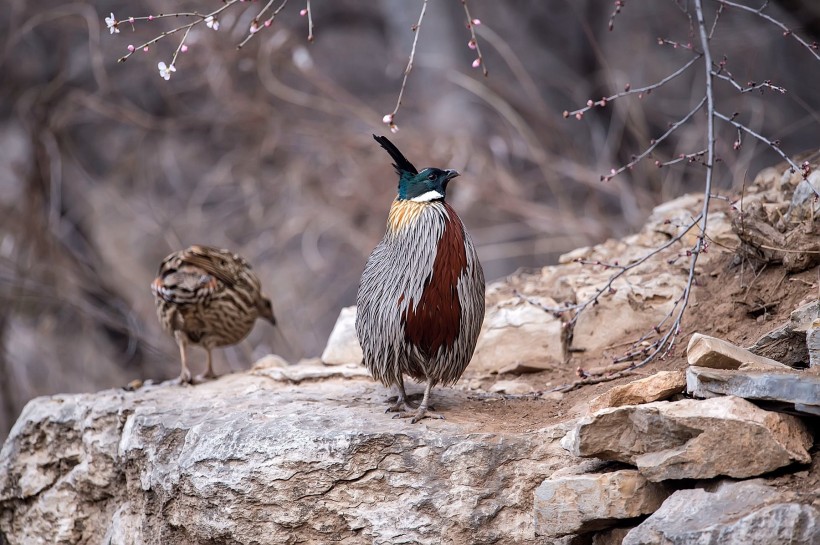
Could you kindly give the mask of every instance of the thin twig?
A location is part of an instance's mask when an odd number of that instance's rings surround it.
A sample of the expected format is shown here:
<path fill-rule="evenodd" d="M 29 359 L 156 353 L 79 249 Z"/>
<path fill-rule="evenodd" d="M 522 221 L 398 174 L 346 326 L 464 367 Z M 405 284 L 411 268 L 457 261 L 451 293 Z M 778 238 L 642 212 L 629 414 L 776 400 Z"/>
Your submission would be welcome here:
<path fill-rule="evenodd" d="M 402 102 L 403 95 L 405 90 L 409 74 L 412 70 L 421 26 L 425 15 L 428 0 L 424 0 L 419 17 L 418 22 L 411 28 L 415 34 L 409 58 L 408 63 L 405 69 L 403 78 L 396 105 L 392 112 L 384 116 L 383 120 L 389 127 L 392 132 L 396 132 L 398 128 L 394 121 Z"/>
<path fill-rule="evenodd" d="M 263 22 L 262 27 L 258 27 L 256 28 L 270 27 L 278 14 L 285 6 L 288 2 L 288 0 L 283 0 L 281 4 L 275 9 L 270 17 Z M 275 0 L 269 0 L 267 4 L 263 7 L 254 19 L 254 23 L 258 25 L 258 21 L 271 6 Z M 240 49 L 259 32 L 251 32 L 237 45 L 237 49 Z"/>
<path fill-rule="evenodd" d="M 756 132 L 747 126 L 734 120 L 735 116 L 729 117 L 715 110 L 714 116 L 732 125 L 738 129 L 743 131 L 764 143 L 771 148 L 787 162 L 795 173 L 802 170 L 800 166 L 798 165 L 779 148 L 779 141 L 773 141 Z"/>
<path fill-rule="evenodd" d="M 579 313 L 599 299 L 605 292 L 609 291 L 615 281 L 620 277 L 630 270 L 633 269 L 677 242 L 687 234 L 697 223 L 701 216 L 700 214 L 678 234 L 662 245 L 654 249 L 642 257 L 628 265 L 622 266 L 613 264 L 609 268 L 619 268 L 620 270 L 609 278 L 607 283 L 588 299 L 584 302 L 562 307 L 548 307 L 532 300 L 517 291 L 515 292 L 516 296 L 529 303 L 540 308 L 546 312 L 553 314 L 559 314 L 570 311 L 576 311 Z M 574 322 L 578 314 L 571 320 Z M 604 264 L 595 262 L 595 264 Z"/>
<path fill-rule="evenodd" d="M 563 112 L 563 117 L 567 118 L 574 115 L 579 120 L 585 112 L 590 110 L 595 107 L 603 107 L 609 102 L 629 95 L 649 93 L 653 90 L 662 86 L 682 74 L 702 56 L 702 54 L 697 54 L 684 65 L 674 72 L 656 83 L 639 88 L 632 89 L 630 86 L 622 92 L 603 98 L 598 101 L 588 100 L 587 106 L 576 110 Z"/>
<path fill-rule="evenodd" d="M 786 89 L 772 84 L 770 80 L 766 80 L 761 83 L 750 82 L 748 86 L 744 87 L 737 83 L 735 79 L 728 74 L 721 72 L 712 71 L 712 75 L 728 82 L 740 92 L 745 93 L 764 88 L 769 88 L 782 94 L 786 94 Z"/>
<path fill-rule="evenodd" d="M 471 34 L 471 39 L 469 43 L 469 47 L 476 49 L 477 58 L 474 62 L 473 66 L 476 67 L 481 66 L 484 77 L 488 77 L 488 73 L 480 47 L 479 43 L 476 36 L 475 28 L 477 21 L 472 18 L 467 4 L 467 0 L 461 0 L 467 20 L 466 24 Z"/>
<path fill-rule="evenodd" d="M 311 4 L 311 0 L 306 0 L 306 7 L 308 22 L 308 42 L 314 42 L 314 36 L 313 27 L 314 29 L 312 14 Z"/>
<path fill-rule="evenodd" d="M 697 106 L 682 118 L 676 122 L 670 123 L 670 127 L 665 133 L 655 140 L 651 141 L 650 146 L 643 151 L 640 155 L 636 156 L 633 160 L 617 169 L 612 169 L 608 175 L 601 175 L 601 181 L 607 181 L 629 169 L 650 155 L 655 148 L 681 126 L 685 124 L 690 119 L 701 109 L 706 102 L 706 96 L 697 104 Z"/>
<path fill-rule="evenodd" d="M 754 14 L 773 24 L 782 30 L 784 36 L 791 36 L 802 45 L 818 60 L 820 60 L 820 54 L 817 42 L 809 43 L 796 34 L 784 24 L 778 20 L 763 12 L 768 6 L 768 0 L 759 8 L 755 8 L 727 0 L 717 0 L 721 4 Z"/>

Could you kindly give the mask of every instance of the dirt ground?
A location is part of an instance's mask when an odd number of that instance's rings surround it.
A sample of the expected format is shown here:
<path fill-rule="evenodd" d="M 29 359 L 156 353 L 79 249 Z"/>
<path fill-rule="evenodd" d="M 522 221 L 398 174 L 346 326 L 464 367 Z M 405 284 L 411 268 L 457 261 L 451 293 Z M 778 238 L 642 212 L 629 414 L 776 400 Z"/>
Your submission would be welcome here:
<path fill-rule="evenodd" d="M 616 385 L 627 383 L 663 370 L 685 369 L 687 364 L 685 350 L 692 333 L 701 333 L 721 338 L 747 348 L 763 335 L 788 320 L 791 312 L 803 302 L 817 296 L 820 279 L 820 266 L 795 274 L 787 274 L 782 267 L 771 265 L 755 272 L 748 263 L 742 263 L 728 252 L 699 275 L 683 324 L 683 329 L 672 352 L 666 358 L 654 361 L 627 376 L 610 381 L 582 386 L 566 393 L 549 392 L 554 388 L 577 380 L 576 369 L 605 365 L 607 358 L 599 354 L 576 355 L 565 368 L 520 375 L 506 374 L 500 377 L 471 378 L 469 370 L 456 387 L 466 393 L 461 403 L 447 404 L 446 415 L 449 420 L 470 422 L 483 418 L 487 432 L 502 430 L 524 432 L 538 429 L 585 414 L 589 401 Z M 544 392 L 538 397 L 487 394 L 468 390 L 466 384 L 474 387 L 477 379 L 483 389 L 490 387 L 496 379 L 514 379 L 530 385 L 533 392 Z M 618 356 L 614 349 L 608 356 Z"/>

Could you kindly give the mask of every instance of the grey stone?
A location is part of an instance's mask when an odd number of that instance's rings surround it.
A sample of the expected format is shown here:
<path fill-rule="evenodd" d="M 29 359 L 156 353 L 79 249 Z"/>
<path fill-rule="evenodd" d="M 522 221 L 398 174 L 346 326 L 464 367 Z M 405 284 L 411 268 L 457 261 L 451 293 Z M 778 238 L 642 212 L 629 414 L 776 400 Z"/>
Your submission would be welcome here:
<path fill-rule="evenodd" d="M 820 319 L 820 300 L 815 299 L 800 306 L 790 314 L 789 326 L 792 331 L 801 332 L 806 332 L 814 324 L 816 320 Z"/>
<path fill-rule="evenodd" d="M 814 441 L 807 427 L 798 417 L 763 410 L 742 398 L 727 396 L 699 401 L 691 399 L 674 402 L 657 402 L 641 405 L 604 409 L 580 420 L 561 442 L 562 446 L 577 456 L 592 457 L 629 463 L 636 466 L 647 479 L 655 482 L 669 479 L 701 479 L 724 475 L 739 478 L 758 476 L 795 462 L 807 463 L 811 460 L 807 450 Z M 745 457 L 738 453 L 755 453 Z"/>
<path fill-rule="evenodd" d="M 809 355 L 810 368 L 820 369 L 820 320 L 816 320 L 812 326 L 808 330 L 806 334 L 806 343 Z"/>
<path fill-rule="evenodd" d="M 562 320 L 517 297 L 510 297 L 490 303 L 474 355 L 468 370 L 480 374 L 533 371 L 554 368 L 563 361 L 562 336 Z"/>
<path fill-rule="evenodd" d="M 703 489 L 681 490 L 670 496 L 658 510 L 640 525 L 630 531 L 623 540 L 623 545 L 815 545 L 820 542 L 820 512 L 815 506 L 793 502 L 759 480 L 739 482 L 721 482 L 713 492 Z"/>
<path fill-rule="evenodd" d="M 356 309 L 355 305 L 341 310 L 321 357 L 322 362 L 328 365 L 337 365 L 349 363 L 361 363 L 363 356 L 362 350 L 355 329 Z"/>
<path fill-rule="evenodd" d="M 575 462 L 556 442 L 567 432 L 563 423 L 535 432 L 500 431 L 480 418 L 466 418 L 455 409 L 467 401 L 467 394 L 449 388 L 436 390 L 435 403 L 448 420 L 426 420 L 414 425 L 383 413 L 388 390 L 368 379 L 300 377 L 298 386 L 277 367 L 228 376 L 192 387 L 148 386 L 134 392 L 111 390 L 95 394 L 65 395 L 35 399 L 27 405 L 0 452 L 0 533 L 11 545 L 89 543 L 178 545 L 196 543 L 326 543 L 337 540 L 351 544 L 500 542 L 516 544 L 536 543 L 532 511 L 534 488 L 554 471 Z"/>
<path fill-rule="evenodd" d="M 551 537 L 558 537 L 604 529 L 613 526 L 620 520 L 633 518 L 654 512 L 671 492 L 665 485 L 647 481 L 637 470 L 627 469 L 612 472 L 574 475 L 553 476 L 543 482 L 535 491 L 534 507 L 536 534 Z"/>
<path fill-rule="evenodd" d="M 820 301 L 814 300 L 803 304 L 791 313 L 789 321 L 761 336 L 748 350 L 758 355 L 768 357 L 792 367 L 805 367 L 810 361 L 810 356 L 807 347 L 807 332 L 812 327 L 812 323 L 820 317 Z"/>
<path fill-rule="evenodd" d="M 688 393 L 698 398 L 709 398 L 721 395 L 731 395 L 753 400 L 782 402 L 790 407 L 796 406 L 814 408 L 806 412 L 816 414 L 820 409 L 820 377 L 805 371 L 789 370 L 779 370 L 775 372 L 754 370 L 735 370 L 711 369 L 699 367 L 689 367 L 686 372 Z"/>

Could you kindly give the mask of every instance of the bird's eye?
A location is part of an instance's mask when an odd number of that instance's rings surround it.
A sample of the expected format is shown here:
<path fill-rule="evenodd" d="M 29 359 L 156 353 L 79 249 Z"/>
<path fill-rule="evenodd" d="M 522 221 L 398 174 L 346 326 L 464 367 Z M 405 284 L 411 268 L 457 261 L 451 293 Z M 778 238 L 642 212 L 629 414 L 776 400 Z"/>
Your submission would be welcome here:
<path fill-rule="evenodd" d="M 433 173 L 432 173 L 427 176 L 428 180 L 434 180 L 436 179 L 436 175 Z"/>

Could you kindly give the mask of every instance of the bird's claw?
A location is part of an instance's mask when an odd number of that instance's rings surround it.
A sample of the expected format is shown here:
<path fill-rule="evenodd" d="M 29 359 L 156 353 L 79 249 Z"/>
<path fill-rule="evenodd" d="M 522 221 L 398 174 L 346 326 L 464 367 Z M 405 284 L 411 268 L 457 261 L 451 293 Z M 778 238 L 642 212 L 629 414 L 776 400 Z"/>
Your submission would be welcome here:
<path fill-rule="evenodd" d="M 400 412 L 392 417 L 395 418 L 411 418 L 411 423 L 414 424 L 426 418 L 442 420 L 446 418 L 442 414 L 434 412 L 425 408 L 419 407 L 417 410 Z"/>
<path fill-rule="evenodd" d="M 397 400 L 394 404 L 388 407 L 385 411 L 385 413 L 393 412 L 398 414 L 393 417 L 396 418 L 400 416 L 400 414 L 407 413 L 413 413 L 417 410 L 417 406 L 412 404 L 406 400 Z"/>
<path fill-rule="evenodd" d="M 405 398 L 406 401 L 421 401 L 423 398 L 423 392 L 417 392 L 419 393 L 407 394 Z M 399 395 L 394 395 L 387 398 L 384 402 L 397 404 L 399 400 Z M 416 408 L 416 406 L 413 406 L 414 411 Z"/>
<path fill-rule="evenodd" d="M 193 380 L 191 373 L 188 371 L 186 372 L 182 372 L 178 378 L 173 382 L 177 385 L 188 385 L 192 384 Z"/>
<path fill-rule="evenodd" d="M 201 383 L 216 379 L 217 375 L 214 372 L 208 373 L 207 372 L 202 374 L 198 375 L 194 378 L 194 383 Z"/>

